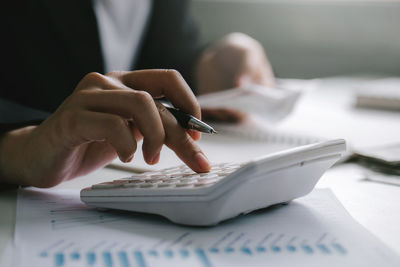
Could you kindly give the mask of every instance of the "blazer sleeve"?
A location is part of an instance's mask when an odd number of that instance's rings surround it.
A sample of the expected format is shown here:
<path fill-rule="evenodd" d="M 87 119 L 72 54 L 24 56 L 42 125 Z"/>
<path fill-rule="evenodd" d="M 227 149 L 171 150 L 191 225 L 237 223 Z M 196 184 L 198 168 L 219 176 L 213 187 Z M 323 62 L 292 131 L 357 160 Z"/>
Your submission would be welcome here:
<path fill-rule="evenodd" d="M 39 124 L 49 116 L 50 114 L 46 112 L 39 110 L 27 107 L 5 99 L 0 99 L 0 134 L 18 128 L 30 125 L 34 125 Z"/>
<path fill-rule="evenodd" d="M 172 68 L 179 71 L 193 89 L 195 80 L 194 74 L 196 62 L 204 47 L 199 41 L 200 37 L 197 26 L 194 21 L 189 12 L 189 2 L 185 0 L 172 0 L 168 1 L 160 0 L 154 0 L 153 10 L 147 32 L 138 59 L 137 69 L 158 68 Z"/>
<path fill-rule="evenodd" d="M 97 71 L 102 72 L 103 68 L 99 42 L 96 29 L 96 22 L 90 1 L 67 1 L 60 7 L 58 2 L 41 0 L 32 1 L 12 2 L 6 8 L 0 12 L 0 31 L 4 37 L 7 49 L 3 49 L 3 62 L 0 74 L 2 82 L 0 89 L 0 131 L 2 132 L 27 125 L 38 124 L 57 108 L 67 96 L 71 94 L 77 83 L 84 75 L 91 71 Z M 193 89 L 195 64 L 202 49 L 199 43 L 199 33 L 188 11 L 188 0 L 153 0 L 153 8 L 142 44 L 138 54 L 136 69 L 159 68 L 171 68 L 179 70 Z M 72 20 L 70 13 L 76 11 Z"/>

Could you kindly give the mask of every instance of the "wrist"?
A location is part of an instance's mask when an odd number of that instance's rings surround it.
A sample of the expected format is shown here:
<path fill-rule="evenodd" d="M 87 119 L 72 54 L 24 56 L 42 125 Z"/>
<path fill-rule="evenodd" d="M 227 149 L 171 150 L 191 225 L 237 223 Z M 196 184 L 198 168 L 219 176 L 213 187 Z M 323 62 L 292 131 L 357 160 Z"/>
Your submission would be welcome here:
<path fill-rule="evenodd" d="M 29 126 L 26 127 L 10 131 L 3 134 L 0 138 L 0 182 L 11 184 L 28 185 L 27 179 L 26 168 L 25 169 L 26 164 L 25 160 L 26 156 L 25 149 L 27 141 L 31 133 L 37 126 Z"/>

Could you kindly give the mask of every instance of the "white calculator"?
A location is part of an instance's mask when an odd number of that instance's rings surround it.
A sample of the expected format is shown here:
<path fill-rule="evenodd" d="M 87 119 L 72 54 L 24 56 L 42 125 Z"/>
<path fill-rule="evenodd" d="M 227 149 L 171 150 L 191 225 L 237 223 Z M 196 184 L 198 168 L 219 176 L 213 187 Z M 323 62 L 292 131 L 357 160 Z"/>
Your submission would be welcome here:
<path fill-rule="evenodd" d="M 302 146 L 282 151 L 246 162 L 238 163 L 225 163 L 213 165 L 209 173 L 195 173 L 185 165 L 141 174 L 135 174 L 129 177 L 94 185 L 81 191 L 81 200 L 90 206 L 156 214 L 163 216 L 176 223 L 187 225 L 206 226 L 215 225 L 222 221 L 262 208 L 281 203 L 287 203 L 294 199 L 308 194 L 313 188 L 323 173 L 337 161 L 345 151 L 345 140 L 339 139 Z"/>

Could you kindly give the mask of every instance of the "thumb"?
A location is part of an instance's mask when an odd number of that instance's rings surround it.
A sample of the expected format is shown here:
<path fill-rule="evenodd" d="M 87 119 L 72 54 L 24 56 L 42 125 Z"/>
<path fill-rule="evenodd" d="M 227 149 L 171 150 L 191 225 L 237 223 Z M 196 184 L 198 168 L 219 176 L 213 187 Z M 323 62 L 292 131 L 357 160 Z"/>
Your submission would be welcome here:
<path fill-rule="evenodd" d="M 236 75 L 234 82 L 235 87 L 241 87 L 246 86 L 252 83 L 254 81 L 248 73 L 238 73 L 240 74 Z"/>

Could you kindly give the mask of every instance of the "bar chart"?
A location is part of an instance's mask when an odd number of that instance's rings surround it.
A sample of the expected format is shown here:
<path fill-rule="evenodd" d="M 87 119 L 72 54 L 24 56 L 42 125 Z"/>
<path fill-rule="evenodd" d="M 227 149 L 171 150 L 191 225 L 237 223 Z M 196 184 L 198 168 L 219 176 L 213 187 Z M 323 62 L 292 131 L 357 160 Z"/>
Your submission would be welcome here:
<path fill-rule="evenodd" d="M 174 224 L 159 216 L 97 209 L 89 207 L 80 202 L 78 192 L 60 191 L 51 194 L 28 190 L 19 195 L 15 243 L 19 254 L 15 266 L 48 267 L 143 267 L 166 266 L 186 267 L 257 266 L 281 266 L 322 266 L 326 267 L 347 266 L 373 267 L 378 266 L 398 266 L 397 258 L 390 254 L 386 247 L 356 223 L 337 202 L 329 191 L 321 190 L 291 204 L 253 213 L 227 221 L 213 227 L 191 227 Z"/>
<path fill-rule="evenodd" d="M 154 266 L 159 266 L 163 264 L 199 266 L 208 267 L 213 266 L 213 258 L 228 257 L 266 258 L 283 256 L 288 257 L 305 256 L 337 256 L 346 257 L 347 249 L 344 245 L 328 233 L 324 233 L 314 240 L 309 240 L 296 236 L 288 236 L 283 233 L 270 232 L 256 240 L 245 233 L 241 232 L 230 231 L 221 235 L 206 246 L 200 247 L 195 233 L 187 232 L 177 236 L 175 240 L 166 242 L 162 240 L 141 247 L 129 242 L 121 243 L 109 241 L 103 241 L 85 248 L 67 240 L 60 240 L 43 249 L 37 256 L 49 266 L 61 267 L 68 266 L 99 266 L 112 267 L 117 266 L 124 267 L 137 266 L 141 267 Z"/>

